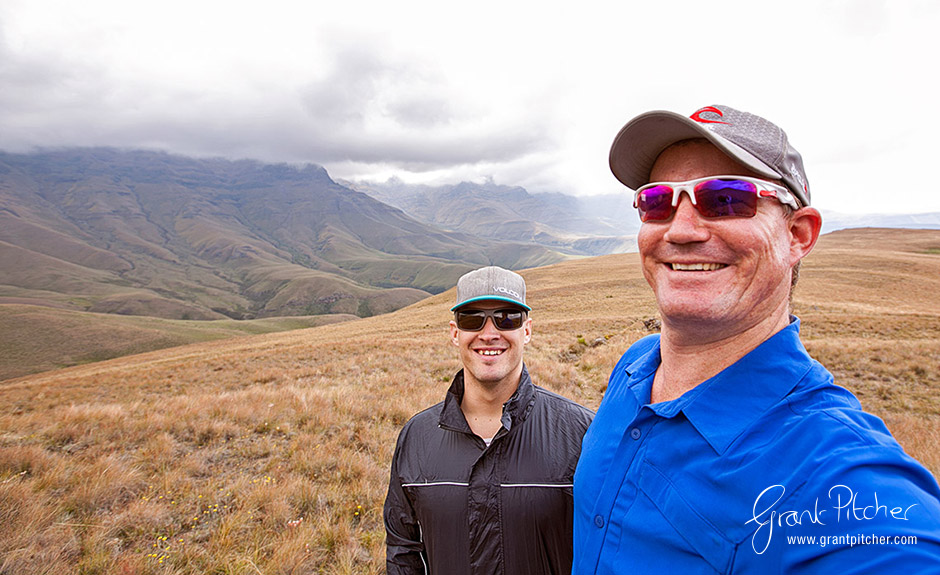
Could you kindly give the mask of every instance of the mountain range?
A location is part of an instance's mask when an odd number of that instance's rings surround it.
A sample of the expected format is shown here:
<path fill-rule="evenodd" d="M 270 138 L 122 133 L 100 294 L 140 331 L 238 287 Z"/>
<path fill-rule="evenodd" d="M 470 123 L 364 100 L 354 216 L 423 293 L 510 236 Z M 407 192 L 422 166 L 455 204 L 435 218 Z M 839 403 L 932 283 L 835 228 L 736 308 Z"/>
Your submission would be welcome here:
<path fill-rule="evenodd" d="M 0 304 L 190 320 L 247 319 L 297 316 L 364 317 L 391 311 L 452 287 L 462 273 L 487 264 L 519 269 L 548 265 L 565 259 L 633 251 L 639 224 L 628 193 L 577 197 L 554 193 L 529 194 L 524 188 L 466 182 L 443 186 L 411 185 L 394 178 L 382 183 L 334 181 L 322 167 L 183 157 L 160 152 L 81 148 L 18 154 L 0 152 Z M 940 213 L 911 216 L 853 216 L 824 213 L 824 232 L 859 225 L 940 228 Z"/>
<path fill-rule="evenodd" d="M 192 159 L 157 152 L 77 149 L 23 154 L 0 154 L 0 303 L 40 304 L 76 310 L 187 319 L 251 318 L 292 315 L 350 314 L 362 317 L 387 312 L 452 287 L 463 272 L 486 264 L 523 268 L 555 263 L 566 256 L 540 245 L 495 241 L 431 227 L 384 203 L 335 183 L 321 166 L 298 167 L 216 159 Z"/>
<path fill-rule="evenodd" d="M 362 191 L 384 202 L 398 207 L 420 221 L 444 228 L 507 240 L 537 242 L 571 255 L 600 255 L 636 251 L 635 237 L 640 225 L 629 190 L 625 189 L 623 193 L 576 197 L 558 193 L 531 194 L 521 187 L 498 186 L 490 182 L 479 184 L 464 182 L 454 185 L 433 186 L 406 184 L 395 177 L 383 183 L 342 182 L 345 186 Z M 822 234 L 852 228 L 940 229 L 940 212 L 905 214 L 864 213 L 853 214 L 821 209 L 823 220 Z"/>
<path fill-rule="evenodd" d="M 442 186 L 408 185 L 395 177 L 383 183 L 341 182 L 349 187 L 364 192 L 385 203 L 395 206 L 424 223 L 445 229 L 503 241 L 535 243 L 571 256 L 595 256 L 636 250 L 635 238 L 640 222 L 632 206 L 632 197 L 627 193 L 577 197 L 558 193 L 531 194 L 523 188 L 498 185 L 490 181 L 479 184 L 467 182 Z"/>
<path fill-rule="evenodd" d="M 912 229 L 940 229 L 940 212 L 935 212 L 912 214 L 849 214 L 826 210 L 822 210 L 823 222 L 822 233 L 828 233 L 837 230 L 855 228 L 889 228 Z"/>

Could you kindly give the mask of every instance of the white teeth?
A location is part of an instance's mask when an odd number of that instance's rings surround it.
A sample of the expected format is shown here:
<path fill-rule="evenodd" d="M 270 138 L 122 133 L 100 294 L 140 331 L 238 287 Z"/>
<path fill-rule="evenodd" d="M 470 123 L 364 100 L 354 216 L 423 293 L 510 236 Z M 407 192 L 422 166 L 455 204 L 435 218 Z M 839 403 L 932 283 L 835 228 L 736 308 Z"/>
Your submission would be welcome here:
<path fill-rule="evenodd" d="M 725 264 L 715 263 L 700 263 L 690 264 L 672 263 L 671 266 L 673 270 L 680 271 L 714 271 L 727 266 Z"/>
<path fill-rule="evenodd" d="M 502 354 L 502 350 L 482 350 L 477 353 L 479 353 L 486 356 L 494 356 Z"/>

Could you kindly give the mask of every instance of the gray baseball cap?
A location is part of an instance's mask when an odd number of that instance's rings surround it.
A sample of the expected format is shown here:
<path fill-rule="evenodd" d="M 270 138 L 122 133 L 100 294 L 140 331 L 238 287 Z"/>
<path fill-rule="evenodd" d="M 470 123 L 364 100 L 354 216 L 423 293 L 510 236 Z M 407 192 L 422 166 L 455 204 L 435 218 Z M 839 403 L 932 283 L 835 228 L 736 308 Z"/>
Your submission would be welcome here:
<path fill-rule="evenodd" d="M 810 191 L 801 156 L 790 144 L 785 131 L 764 118 L 723 105 L 703 107 L 688 117 L 669 111 L 651 111 L 633 118 L 620 130 L 611 147 L 609 161 L 612 172 L 623 184 L 634 190 L 647 183 L 655 160 L 666 147 L 683 140 L 705 138 L 731 157 L 763 177 L 781 180 L 788 189 L 793 192 L 803 206 L 810 206 Z"/>
<path fill-rule="evenodd" d="M 463 306 L 478 301 L 494 300 L 511 303 L 528 311 L 532 310 L 525 302 L 526 287 L 524 279 L 517 273 L 495 266 L 490 266 L 471 271 L 464 275 L 458 280 L 456 304 L 450 311 L 454 311 Z"/>

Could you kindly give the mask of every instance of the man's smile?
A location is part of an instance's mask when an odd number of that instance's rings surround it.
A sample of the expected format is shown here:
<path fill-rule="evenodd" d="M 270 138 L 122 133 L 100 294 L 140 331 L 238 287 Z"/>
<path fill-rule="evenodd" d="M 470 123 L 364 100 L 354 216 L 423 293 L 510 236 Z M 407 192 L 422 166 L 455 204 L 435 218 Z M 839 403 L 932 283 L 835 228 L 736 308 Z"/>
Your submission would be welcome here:
<path fill-rule="evenodd" d="M 483 349 L 479 349 L 473 350 L 478 354 L 486 356 L 496 356 L 500 355 L 505 351 L 504 349 L 490 348 Z"/>
<path fill-rule="evenodd" d="M 727 267 L 727 264 L 717 263 L 678 263 L 674 262 L 670 264 L 672 271 L 715 271 Z"/>

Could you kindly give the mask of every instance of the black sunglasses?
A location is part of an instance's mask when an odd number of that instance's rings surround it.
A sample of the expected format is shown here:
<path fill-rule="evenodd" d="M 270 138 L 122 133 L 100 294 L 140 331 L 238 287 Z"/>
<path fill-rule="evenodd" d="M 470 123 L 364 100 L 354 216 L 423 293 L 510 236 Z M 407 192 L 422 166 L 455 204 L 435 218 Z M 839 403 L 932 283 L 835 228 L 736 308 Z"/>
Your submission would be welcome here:
<path fill-rule="evenodd" d="M 455 312 L 455 322 L 461 331 L 479 331 L 483 329 L 487 318 L 491 318 L 496 329 L 502 331 L 509 331 L 518 329 L 522 327 L 526 318 L 526 312 L 518 309 L 476 310 L 471 309 L 469 310 L 459 310 Z"/>

